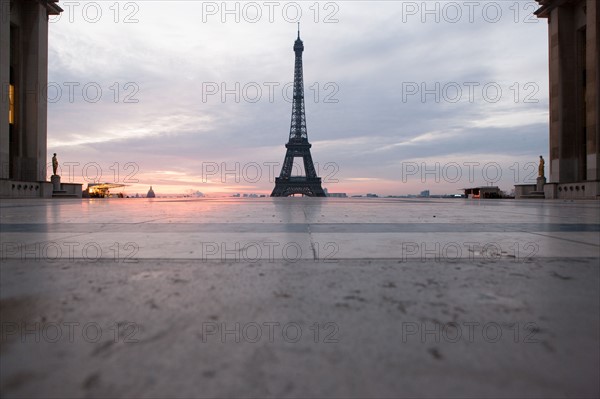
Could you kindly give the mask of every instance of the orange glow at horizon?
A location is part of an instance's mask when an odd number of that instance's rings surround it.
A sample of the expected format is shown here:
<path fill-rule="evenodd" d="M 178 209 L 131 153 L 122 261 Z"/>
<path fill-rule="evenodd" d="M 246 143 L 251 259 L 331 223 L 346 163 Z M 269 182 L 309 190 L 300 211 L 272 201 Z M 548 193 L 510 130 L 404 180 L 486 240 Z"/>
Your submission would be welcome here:
<path fill-rule="evenodd" d="M 204 183 L 194 178 L 169 180 L 165 178 L 165 172 L 157 173 L 143 173 L 135 176 L 136 182 L 125 182 L 121 180 L 117 183 L 124 183 L 125 186 L 114 191 L 130 197 L 137 195 L 144 197 L 152 186 L 157 197 L 166 196 L 196 196 L 198 192 L 207 197 L 230 197 L 236 194 L 252 194 L 270 196 L 275 184 L 267 181 L 256 183 L 256 185 L 245 182 L 238 184 L 231 182 L 216 182 L 208 181 Z M 323 188 L 327 189 L 328 193 L 345 193 L 349 197 L 353 195 L 364 195 L 372 193 L 380 196 L 418 194 L 424 190 L 430 190 L 432 194 L 454 194 L 460 188 L 454 185 L 444 186 L 434 186 L 427 183 L 415 182 L 405 183 L 380 179 L 361 179 L 357 178 L 346 181 L 323 183 Z M 83 184 L 83 190 L 91 182 L 76 178 L 74 182 Z M 109 178 L 101 182 L 107 184 L 116 183 Z"/>

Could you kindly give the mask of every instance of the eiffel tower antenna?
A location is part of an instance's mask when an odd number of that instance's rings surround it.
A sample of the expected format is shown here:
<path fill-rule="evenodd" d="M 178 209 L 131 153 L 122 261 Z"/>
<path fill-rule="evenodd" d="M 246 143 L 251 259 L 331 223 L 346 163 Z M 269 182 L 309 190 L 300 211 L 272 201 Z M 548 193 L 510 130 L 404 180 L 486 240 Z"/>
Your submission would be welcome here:
<path fill-rule="evenodd" d="M 305 46 L 300 38 L 299 21 L 298 23 L 298 37 L 294 44 L 295 61 L 292 110 L 289 140 L 285 147 L 287 149 L 280 175 L 276 180 L 275 187 L 270 197 L 285 197 L 296 194 L 301 194 L 305 196 L 324 197 L 326 196 L 321 184 L 321 178 L 317 176 L 310 151 L 311 145 L 308 141 L 305 112 L 304 99 L 303 71 L 302 54 Z M 303 159 L 305 176 L 292 176 L 293 162 L 296 157 Z"/>

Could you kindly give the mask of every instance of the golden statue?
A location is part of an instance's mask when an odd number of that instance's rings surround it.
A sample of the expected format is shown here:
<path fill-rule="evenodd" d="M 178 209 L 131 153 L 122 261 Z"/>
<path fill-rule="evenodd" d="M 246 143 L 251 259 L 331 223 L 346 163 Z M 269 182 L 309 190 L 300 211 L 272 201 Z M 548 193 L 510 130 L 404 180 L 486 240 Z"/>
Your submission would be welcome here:
<path fill-rule="evenodd" d="M 540 154 L 540 157 L 538 169 L 538 177 L 544 177 L 544 174 L 545 162 L 542 156 Z"/>

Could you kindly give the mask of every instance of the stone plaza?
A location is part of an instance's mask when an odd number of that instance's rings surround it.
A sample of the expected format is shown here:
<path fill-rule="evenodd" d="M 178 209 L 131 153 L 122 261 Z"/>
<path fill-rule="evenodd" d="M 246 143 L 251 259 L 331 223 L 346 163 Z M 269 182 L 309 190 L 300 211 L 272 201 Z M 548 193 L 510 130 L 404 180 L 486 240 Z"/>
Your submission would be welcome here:
<path fill-rule="evenodd" d="M 599 397 L 599 314 L 600 202 L 594 201 L 267 198 L 261 199 L 223 199 L 167 199 L 7 200 L 0 203 L 1 273 L 0 298 L 1 328 L 0 383 L 3 397 L 186 397 Z"/>

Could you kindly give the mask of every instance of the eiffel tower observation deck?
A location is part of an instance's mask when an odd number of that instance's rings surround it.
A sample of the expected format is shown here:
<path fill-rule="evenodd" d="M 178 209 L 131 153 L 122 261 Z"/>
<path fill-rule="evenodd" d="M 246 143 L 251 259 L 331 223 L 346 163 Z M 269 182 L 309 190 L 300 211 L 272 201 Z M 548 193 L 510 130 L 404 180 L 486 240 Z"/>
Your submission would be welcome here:
<path fill-rule="evenodd" d="M 302 54 L 304 50 L 304 46 L 300 36 L 300 31 L 298 27 L 298 37 L 294 44 L 295 60 L 293 95 L 291 122 L 289 140 L 286 146 L 287 150 L 280 175 L 276 180 L 275 187 L 270 197 L 285 197 L 296 194 L 315 197 L 327 197 L 321 185 L 321 178 L 317 176 L 310 151 L 311 145 L 308 140 L 305 112 L 304 97 L 303 71 Z M 305 176 L 292 176 L 293 164 L 294 158 L 302 158 L 305 172 Z"/>

